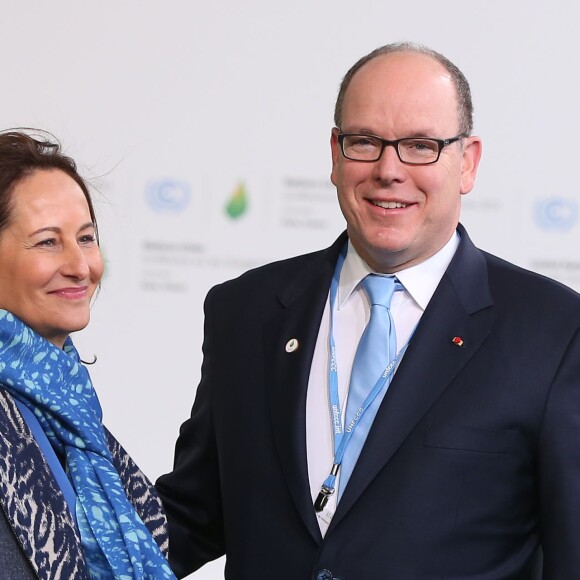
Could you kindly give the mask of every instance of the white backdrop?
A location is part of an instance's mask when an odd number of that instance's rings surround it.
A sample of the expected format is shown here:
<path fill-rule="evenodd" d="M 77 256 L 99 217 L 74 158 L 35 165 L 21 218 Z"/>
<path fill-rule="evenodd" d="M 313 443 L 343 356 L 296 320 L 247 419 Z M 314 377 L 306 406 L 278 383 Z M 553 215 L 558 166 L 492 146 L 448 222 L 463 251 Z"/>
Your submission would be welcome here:
<path fill-rule="evenodd" d="M 577 32 L 578 10 L 574 1 L 489 0 L 477 3 L 454 0 L 414 3 L 361 0 L 228 1 L 82 0 L 0 0 L 1 127 L 28 126 L 44 128 L 56 134 L 99 191 L 95 195 L 107 271 L 90 326 L 75 339 L 85 357 L 99 356 L 92 372 L 109 426 L 152 479 L 170 469 L 179 424 L 188 416 L 199 378 L 203 297 L 212 285 L 265 262 L 329 245 L 344 227 L 328 177 L 330 172 L 329 138 L 336 90 L 345 71 L 362 55 L 387 42 L 405 39 L 424 43 L 448 55 L 465 73 L 472 85 L 476 112 L 476 132 L 484 139 L 484 154 L 476 189 L 464 199 L 463 221 L 478 246 L 580 289 L 580 218 L 575 173 L 580 161 L 575 142 L 580 131 Z M 222 559 L 192 575 L 198 580 L 223 578 Z"/>

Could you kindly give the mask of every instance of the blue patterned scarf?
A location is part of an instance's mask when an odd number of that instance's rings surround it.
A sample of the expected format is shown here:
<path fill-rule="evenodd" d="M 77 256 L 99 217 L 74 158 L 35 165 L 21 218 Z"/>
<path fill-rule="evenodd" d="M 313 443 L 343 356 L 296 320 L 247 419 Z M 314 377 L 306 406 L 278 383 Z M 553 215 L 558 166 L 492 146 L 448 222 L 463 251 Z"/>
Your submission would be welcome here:
<path fill-rule="evenodd" d="M 118 473 L 113 465 L 102 425 L 102 411 L 87 370 L 80 362 L 79 356 L 69 336 L 61 350 L 34 332 L 11 313 L 0 309 L 0 384 L 34 413 L 53 447 L 65 457 L 71 482 L 77 496 L 76 513 L 83 550 L 92 578 L 132 580 L 141 579 L 171 579 L 175 578 L 159 548 L 127 497 Z"/>

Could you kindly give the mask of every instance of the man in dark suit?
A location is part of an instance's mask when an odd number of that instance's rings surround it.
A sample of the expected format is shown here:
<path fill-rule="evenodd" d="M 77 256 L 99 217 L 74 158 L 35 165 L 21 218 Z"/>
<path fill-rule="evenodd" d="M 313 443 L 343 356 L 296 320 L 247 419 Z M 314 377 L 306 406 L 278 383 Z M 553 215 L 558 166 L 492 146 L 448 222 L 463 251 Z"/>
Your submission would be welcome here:
<path fill-rule="evenodd" d="M 476 249 L 459 221 L 460 197 L 472 189 L 481 152 L 481 140 L 472 135 L 472 108 L 469 87 L 461 72 L 442 55 L 417 45 L 395 44 L 378 49 L 355 64 L 341 84 L 331 138 L 332 176 L 348 229 L 329 249 L 255 269 L 210 291 L 205 304 L 205 333 L 202 375 L 191 417 L 182 427 L 176 448 L 175 469 L 157 482 L 170 521 L 170 562 L 182 576 L 225 553 L 227 579 L 464 580 L 531 579 L 538 573 L 551 580 L 580 578 L 580 297 L 570 289 Z M 357 344 L 372 313 L 365 281 L 369 274 L 396 275 L 396 290 L 388 308 L 396 336 L 396 359 L 384 353 L 385 372 L 369 388 L 377 398 L 361 405 L 351 422 L 347 403 L 351 373 L 358 357 Z M 349 440 L 343 461 L 335 442 L 344 440 L 351 427 L 358 435 Z"/>

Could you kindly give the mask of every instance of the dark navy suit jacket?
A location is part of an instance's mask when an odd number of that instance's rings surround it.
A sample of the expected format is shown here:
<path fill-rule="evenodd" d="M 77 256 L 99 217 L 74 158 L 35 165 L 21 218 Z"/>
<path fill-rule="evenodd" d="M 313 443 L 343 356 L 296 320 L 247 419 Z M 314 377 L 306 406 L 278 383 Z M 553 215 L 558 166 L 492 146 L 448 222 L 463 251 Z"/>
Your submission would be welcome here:
<path fill-rule="evenodd" d="M 488 580 L 533 578 L 540 546 L 544 553 L 544 580 L 580 579 L 580 296 L 564 286 L 478 250 L 460 225 L 461 243 L 424 314 L 384 400 L 325 538 L 321 536 L 311 501 L 306 454 L 305 401 L 311 363 L 320 322 L 337 256 L 347 238 L 343 235 L 330 249 L 261 267 L 212 289 L 205 302 L 205 333 L 202 377 L 190 419 L 183 424 L 177 444 L 174 470 L 156 483 L 170 519 L 170 561 L 181 576 L 226 552 L 226 577 L 230 580 L 305 580 L 319 577 L 323 569 L 343 580 Z M 299 340 L 298 350 L 288 353 L 284 346 L 291 337 Z M 461 337 L 463 345 L 454 344 L 453 337 Z"/>

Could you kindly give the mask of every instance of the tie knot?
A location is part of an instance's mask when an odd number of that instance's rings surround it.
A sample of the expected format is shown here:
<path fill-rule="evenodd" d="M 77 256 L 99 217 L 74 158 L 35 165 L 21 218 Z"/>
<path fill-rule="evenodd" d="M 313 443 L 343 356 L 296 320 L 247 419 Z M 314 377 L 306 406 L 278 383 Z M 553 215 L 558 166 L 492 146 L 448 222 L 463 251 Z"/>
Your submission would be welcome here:
<path fill-rule="evenodd" d="M 378 305 L 389 309 L 392 297 L 399 284 L 395 276 L 385 276 L 374 274 L 370 274 L 364 278 L 362 282 L 363 287 L 372 305 Z"/>

